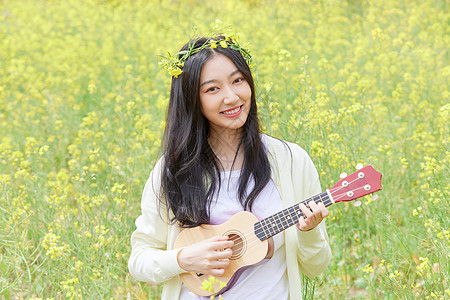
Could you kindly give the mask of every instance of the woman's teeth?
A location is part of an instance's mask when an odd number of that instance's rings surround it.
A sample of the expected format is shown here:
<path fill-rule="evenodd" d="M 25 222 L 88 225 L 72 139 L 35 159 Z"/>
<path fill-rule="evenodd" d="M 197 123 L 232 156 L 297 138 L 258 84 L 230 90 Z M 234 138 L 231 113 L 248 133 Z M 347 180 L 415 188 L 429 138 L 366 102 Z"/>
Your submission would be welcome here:
<path fill-rule="evenodd" d="M 223 113 L 227 115 L 231 115 L 237 113 L 241 108 L 240 106 L 232 110 L 224 111 Z"/>

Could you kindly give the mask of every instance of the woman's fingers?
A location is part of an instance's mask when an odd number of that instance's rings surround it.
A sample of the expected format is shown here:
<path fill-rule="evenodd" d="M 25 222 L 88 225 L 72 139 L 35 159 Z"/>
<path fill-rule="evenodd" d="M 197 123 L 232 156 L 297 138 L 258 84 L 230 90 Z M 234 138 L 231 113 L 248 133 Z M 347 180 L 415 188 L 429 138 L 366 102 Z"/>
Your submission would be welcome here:
<path fill-rule="evenodd" d="M 234 245 L 233 241 L 229 241 L 227 237 L 216 236 L 198 243 L 186 247 L 179 252 L 178 257 L 178 262 L 181 268 L 187 271 L 195 272 L 205 274 L 216 275 L 220 273 L 223 274 L 223 270 L 221 272 L 220 269 L 224 269 L 229 266 L 229 259 L 232 255 L 232 251 L 230 248 Z"/>
<path fill-rule="evenodd" d="M 227 259 L 231 258 L 233 252 L 232 251 L 229 247 L 228 249 L 226 249 L 222 251 L 216 251 L 217 259 Z"/>
<path fill-rule="evenodd" d="M 213 237 L 205 240 L 197 244 L 202 244 L 210 250 L 223 250 L 229 248 L 231 248 L 234 244 L 233 240 L 228 240 L 228 237 L 219 236 L 215 236 Z"/>
<path fill-rule="evenodd" d="M 322 202 L 318 204 L 318 206 L 320 210 L 322 218 L 326 218 L 329 214 L 329 211 L 328 210 Z"/>
<path fill-rule="evenodd" d="M 323 219 L 329 215 L 329 212 L 323 203 L 316 204 L 313 200 L 308 203 L 309 209 L 305 204 L 301 203 L 299 206 L 303 213 L 305 217 L 300 219 L 297 225 L 298 228 L 303 231 L 307 231 L 312 229 L 322 222 Z"/>
<path fill-rule="evenodd" d="M 308 218 L 312 216 L 313 214 L 311 210 L 307 208 L 305 204 L 301 203 L 299 206 L 303 213 L 306 218 Z M 311 200 L 310 203 L 312 202 Z"/>
<path fill-rule="evenodd" d="M 216 276 L 216 277 L 224 275 L 226 267 L 224 268 L 219 268 L 211 269 L 208 273 L 204 273 L 204 274 L 213 275 L 211 276 Z"/>

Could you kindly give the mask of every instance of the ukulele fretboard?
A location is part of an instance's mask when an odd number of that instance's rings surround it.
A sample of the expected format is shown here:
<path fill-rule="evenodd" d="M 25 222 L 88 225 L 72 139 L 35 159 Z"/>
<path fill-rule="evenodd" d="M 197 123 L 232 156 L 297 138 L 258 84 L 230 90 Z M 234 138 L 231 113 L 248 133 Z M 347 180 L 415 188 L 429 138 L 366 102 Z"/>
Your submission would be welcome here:
<path fill-rule="evenodd" d="M 300 208 L 300 202 L 279 212 L 273 215 L 259 221 L 254 224 L 254 231 L 256 236 L 262 241 L 267 239 L 283 231 L 297 223 L 298 223 L 299 219 L 304 217 L 304 215 Z M 301 202 L 309 208 L 308 202 L 313 201 L 316 203 L 322 202 L 326 208 L 334 203 L 330 198 L 326 191 L 317 195 L 305 200 Z"/>

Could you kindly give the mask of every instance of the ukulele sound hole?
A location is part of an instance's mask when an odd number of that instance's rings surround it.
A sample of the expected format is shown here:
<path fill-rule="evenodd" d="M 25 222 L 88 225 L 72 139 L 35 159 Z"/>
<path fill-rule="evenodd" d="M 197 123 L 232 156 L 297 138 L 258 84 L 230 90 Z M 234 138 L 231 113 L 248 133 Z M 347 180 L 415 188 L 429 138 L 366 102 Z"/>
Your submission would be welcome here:
<path fill-rule="evenodd" d="M 224 236 L 228 236 L 229 240 L 233 241 L 234 243 L 233 247 L 231 248 L 233 252 L 231 258 L 229 259 L 234 260 L 238 259 L 244 255 L 246 248 L 246 243 L 245 239 L 241 233 L 237 231 L 232 231 L 234 232 L 228 232 L 224 234 Z"/>

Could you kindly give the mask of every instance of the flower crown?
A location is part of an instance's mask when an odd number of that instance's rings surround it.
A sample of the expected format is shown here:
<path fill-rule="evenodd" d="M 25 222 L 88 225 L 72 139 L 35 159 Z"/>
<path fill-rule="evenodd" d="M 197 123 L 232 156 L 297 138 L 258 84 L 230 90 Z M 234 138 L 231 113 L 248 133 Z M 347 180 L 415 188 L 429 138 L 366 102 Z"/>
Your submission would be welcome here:
<path fill-rule="evenodd" d="M 228 48 L 239 51 L 251 69 L 254 66 L 253 59 L 249 49 L 239 44 L 238 39 L 236 34 L 232 33 L 215 33 L 208 37 L 206 42 L 202 46 L 195 47 L 196 42 L 200 39 L 198 37 L 189 42 L 187 50 L 183 50 L 179 52 L 173 56 L 168 52 L 168 57 L 163 57 L 159 63 L 164 69 L 168 71 L 171 76 L 177 77 L 183 72 L 183 68 L 184 64 L 189 57 L 197 53 L 206 48 L 216 49 L 217 47 Z"/>

